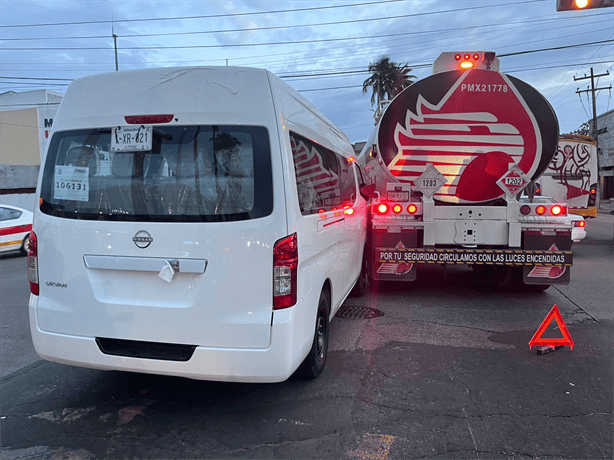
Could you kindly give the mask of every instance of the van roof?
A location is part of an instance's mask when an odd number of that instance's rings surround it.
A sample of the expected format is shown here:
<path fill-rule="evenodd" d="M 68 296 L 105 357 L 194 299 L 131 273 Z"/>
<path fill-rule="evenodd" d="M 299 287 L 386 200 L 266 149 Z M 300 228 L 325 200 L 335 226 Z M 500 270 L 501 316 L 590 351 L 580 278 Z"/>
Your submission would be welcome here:
<path fill-rule="evenodd" d="M 132 70 L 99 74 L 76 79 L 67 90 L 54 122 L 54 131 L 78 129 L 125 124 L 124 115 L 173 114 L 181 124 L 257 124 L 262 125 L 276 123 L 280 120 L 306 128 L 314 138 L 327 140 L 326 144 L 334 146 L 341 152 L 352 155 L 351 143 L 344 133 L 337 127 L 310 102 L 277 76 L 264 69 L 242 67 L 225 66 L 221 67 L 173 67 Z"/>

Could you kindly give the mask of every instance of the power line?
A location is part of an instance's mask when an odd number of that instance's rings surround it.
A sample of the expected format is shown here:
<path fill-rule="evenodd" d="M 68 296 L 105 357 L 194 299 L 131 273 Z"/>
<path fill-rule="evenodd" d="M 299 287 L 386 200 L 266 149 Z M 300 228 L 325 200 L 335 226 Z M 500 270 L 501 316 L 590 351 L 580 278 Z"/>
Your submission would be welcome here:
<path fill-rule="evenodd" d="M 525 20 L 500 23 L 494 23 L 471 27 L 464 27 L 433 30 L 426 32 L 418 32 L 406 33 L 405 35 L 437 33 L 448 32 L 456 30 L 475 29 L 485 27 L 495 27 L 499 25 L 525 24 L 533 22 L 542 22 L 555 20 L 559 23 L 560 19 L 549 19 L 550 16 L 541 16 L 543 17 L 530 20 Z M 296 51 L 285 53 L 277 53 L 253 56 L 233 58 L 233 61 L 241 61 L 247 59 L 252 60 L 267 57 L 290 55 L 295 55 L 298 53 L 310 53 L 314 51 L 311 50 L 307 51 Z M 219 59 L 213 60 L 200 60 L 158 61 L 155 63 L 167 63 L 180 62 L 184 63 L 191 62 L 210 62 L 219 61 Z M 152 61 L 128 61 L 124 64 L 138 64 L 147 63 L 151 65 Z M 98 63 L 92 62 L 90 63 L 82 62 L 80 63 L 70 63 L 73 65 L 86 65 L 109 64 L 107 63 Z M 51 64 L 49 63 L 10 63 L 13 65 L 30 65 Z M 593 24 L 604 21 L 594 21 L 587 24 Z M 368 47 L 360 52 L 368 51 Z M 279 62 L 277 61 L 269 61 L 268 63 Z M 587 23 L 577 25 L 580 26 L 586 25 Z M 337 49 L 346 48 L 346 47 L 337 47 Z M 502 38 L 499 34 L 496 38 Z M 355 45 L 348 45 L 347 47 L 352 47 Z M 264 64 L 260 60 L 259 65 Z M 590 18 L 594 16 L 584 16 Z M 110 37 L 104 37 L 107 39 Z"/>
<path fill-rule="evenodd" d="M 389 35 L 381 35 L 357 37 L 351 37 L 324 39 L 320 39 L 297 41 L 287 41 L 259 43 L 252 43 L 213 45 L 193 45 L 171 46 L 132 47 L 122 47 L 123 50 L 144 50 L 167 49 L 191 49 L 214 48 L 237 47 L 265 46 L 282 45 L 291 45 L 317 43 L 356 40 L 396 36 L 401 34 L 391 34 Z M 113 48 L 107 47 L 80 47 L 72 48 L 50 47 L 38 47 L 36 48 L 3 48 L 3 50 L 22 51 L 59 50 L 69 51 L 82 50 L 108 50 Z M 539 51 L 548 51 L 562 49 L 566 49 L 581 46 L 587 46 L 611 42 L 613 40 L 605 40 L 578 45 L 566 45 L 558 47 L 546 48 Z M 536 52 L 532 50 L 530 51 L 524 51 L 499 55 L 501 57 L 513 56 Z"/>
<path fill-rule="evenodd" d="M 270 14 L 311 11 L 360 6 L 375 4 L 393 3 L 402 0 L 383 0 L 378 1 L 355 4 L 336 5 L 321 7 L 315 7 L 281 10 L 266 11 L 242 13 L 234 13 L 209 15 L 174 17 L 139 19 L 108 20 L 90 21 L 71 22 L 36 24 L 6 25 L 0 27 L 1 28 L 41 27 L 44 26 L 102 24 L 113 23 L 111 24 L 123 23 L 156 21 L 177 20 L 200 19 L 218 18 Z M 525 1 L 501 4 L 500 3 L 476 7 L 464 8 L 431 12 L 417 13 L 401 16 L 404 17 L 413 17 L 454 12 L 467 11 L 488 8 L 523 4 L 549 1 L 551 0 L 525 0 Z"/>
<path fill-rule="evenodd" d="M 347 86 L 342 86 L 323 88 L 316 88 L 297 90 L 299 92 L 310 92 L 321 91 L 336 90 L 345 89 L 362 88 L 364 85 L 345 85 Z M 510 70 L 504 73 L 516 73 L 530 71 L 550 69 L 558 68 L 571 67 L 578 65 L 586 65 L 584 64 L 568 64 L 564 65 L 532 68 L 528 69 Z M 607 61 L 610 62 L 614 62 L 614 61 Z"/>
<path fill-rule="evenodd" d="M 371 22 L 412 17 L 419 14 L 408 14 L 402 15 L 339 21 L 304 24 L 286 25 L 263 27 L 232 29 L 224 29 L 188 32 L 177 32 L 146 34 L 122 34 L 117 36 L 123 38 L 139 38 L 169 36 L 199 35 L 229 33 L 252 32 L 286 29 L 290 28 L 294 29 L 302 27 L 313 27 Z M 577 18 L 563 18 L 549 15 L 538 18 L 534 18 L 529 20 L 506 22 L 494 24 L 485 24 L 478 26 L 472 26 L 444 29 L 442 31 L 474 29 L 485 27 L 494 27 L 498 25 L 510 25 L 519 23 L 523 23 L 553 21 L 565 21 Z M 60 37 L 54 37 L 2 38 L 3 41 L 53 40 L 94 39 L 103 39 L 108 40 L 108 35 L 100 36 Z M 428 31 L 406 33 L 409 35 L 438 32 L 434 30 Z M 598 17 L 598 15 L 591 15 L 582 17 L 585 18 Z M 429 13 L 420 13 L 420 15 L 429 14 L 435 14 L 439 12 L 433 12 Z M 444 12 L 456 12 L 461 10 L 448 10 Z M 497 6 L 507 6 L 501 4 Z M 485 7 L 475 7 L 478 8 L 487 8 Z M 382 35 L 385 36 L 393 36 L 391 35 Z"/>
<path fill-rule="evenodd" d="M 8 25 L 0 26 L 0 28 L 44 27 L 49 26 L 81 25 L 96 24 L 109 24 L 158 21 L 175 20 L 204 19 L 243 16 L 297 12 L 321 10 L 341 8 L 360 6 L 398 2 L 404 0 L 382 0 L 355 4 L 333 5 L 332 6 L 316 7 L 282 10 L 263 11 L 257 12 L 233 13 L 210 15 L 187 16 L 177 17 L 129 19 L 117 20 L 119 19 L 91 21 L 66 22 L 56 23 L 34 24 Z"/>
<path fill-rule="evenodd" d="M 571 45 L 567 45 L 556 47 L 545 48 L 537 50 L 531 50 L 515 52 L 513 53 L 499 54 L 498 57 L 506 57 L 527 54 L 538 52 L 550 51 L 555 50 L 568 49 L 577 47 L 590 46 L 599 44 L 608 43 L 614 42 L 614 39 L 605 40 L 580 44 Z"/>

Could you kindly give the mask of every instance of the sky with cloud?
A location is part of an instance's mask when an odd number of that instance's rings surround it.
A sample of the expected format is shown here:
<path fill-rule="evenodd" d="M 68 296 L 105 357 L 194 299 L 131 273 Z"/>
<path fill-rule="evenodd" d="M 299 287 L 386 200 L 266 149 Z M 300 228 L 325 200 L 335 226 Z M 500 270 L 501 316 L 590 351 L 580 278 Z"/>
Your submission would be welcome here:
<path fill-rule="evenodd" d="M 526 81 L 544 95 L 556 111 L 562 133 L 573 131 L 592 116 L 590 93 L 576 93 L 588 88 L 591 80 L 576 80 L 589 74 L 592 68 L 595 75 L 607 74 L 594 81 L 599 89 L 612 85 L 614 58 L 614 7 L 577 12 L 556 12 L 556 0 L 346 0 L 321 2 L 237 1 L 177 1 L 169 2 L 109 1 L 1 1 L 0 6 L 0 92 L 47 89 L 63 93 L 72 80 L 88 75 L 115 71 L 114 33 L 116 37 L 119 70 L 179 66 L 244 66 L 266 68 L 279 76 L 305 96 L 344 131 L 352 142 L 366 141 L 374 127 L 371 94 L 361 91 L 369 64 L 386 55 L 396 62 L 408 65 L 418 80 L 430 75 L 433 61 L 444 51 L 495 51 L 500 58 L 502 71 Z M 597 93 L 597 114 L 614 109 L 611 90 L 603 89 Z"/>

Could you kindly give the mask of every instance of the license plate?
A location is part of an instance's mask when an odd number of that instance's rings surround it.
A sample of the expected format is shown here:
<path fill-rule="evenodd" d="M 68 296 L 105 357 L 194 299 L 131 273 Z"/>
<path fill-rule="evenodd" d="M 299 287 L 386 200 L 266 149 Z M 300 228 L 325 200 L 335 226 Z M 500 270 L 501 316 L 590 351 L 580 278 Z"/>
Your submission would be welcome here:
<path fill-rule="evenodd" d="M 153 130 L 151 125 L 141 125 L 139 126 L 135 126 L 123 127 L 119 126 L 112 129 L 111 142 L 111 150 L 115 152 L 152 151 L 152 134 Z"/>
<path fill-rule="evenodd" d="M 389 201 L 400 202 L 409 202 L 409 191 L 388 191 L 387 194 L 387 200 Z"/>

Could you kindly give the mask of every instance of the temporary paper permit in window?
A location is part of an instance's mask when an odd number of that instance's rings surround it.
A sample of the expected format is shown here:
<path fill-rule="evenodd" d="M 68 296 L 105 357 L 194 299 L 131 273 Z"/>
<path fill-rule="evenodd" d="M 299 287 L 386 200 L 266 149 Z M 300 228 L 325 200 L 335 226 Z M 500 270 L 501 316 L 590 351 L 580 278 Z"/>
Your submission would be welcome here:
<path fill-rule="evenodd" d="M 55 166 L 55 172 L 54 189 L 53 198 L 57 199 L 77 201 L 89 201 L 89 167 L 61 166 Z"/>

